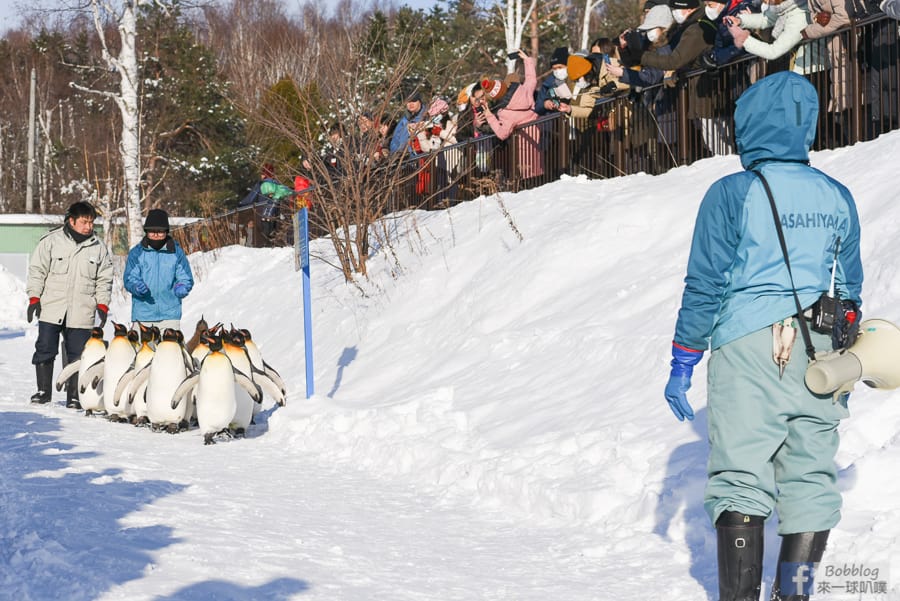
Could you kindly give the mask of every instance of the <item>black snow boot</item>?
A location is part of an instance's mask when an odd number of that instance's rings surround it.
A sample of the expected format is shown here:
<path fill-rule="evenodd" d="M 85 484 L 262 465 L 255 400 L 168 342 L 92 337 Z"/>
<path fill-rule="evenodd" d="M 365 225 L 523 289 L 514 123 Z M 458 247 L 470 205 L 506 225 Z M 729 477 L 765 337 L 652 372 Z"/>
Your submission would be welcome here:
<path fill-rule="evenodd" d="M 30 397 L 30 403 L 43 404 L 47 403 L 51 401 L 52 388 L 53 361 L 35 364 L 37 388 L 37 392 Z"/>
<path fill-rule="evenodd" d="M 783 536 L 775 577 L 772 590 L 771 601 L 808 601 L 810 594 L 802 594 L 814 591 L 813 577 L 815 568 L 823 557 L 830 531 L 796 533 Z"/>
<path fill-rule="evenodd" d="M 725 510 L 716 521 L 719 582 L 719 601 L 759 601 L 761 586 L 764 542 L 764 518 L 760 516 L 751 516 Z"/>
<path fill-rule="evenodd" d="M 67 395 L 66 406 L 67 408 L 80 409 L 82 408 L 78 399 L 78 374 L 74 374 L 68 379 L 66 387 Z"/>

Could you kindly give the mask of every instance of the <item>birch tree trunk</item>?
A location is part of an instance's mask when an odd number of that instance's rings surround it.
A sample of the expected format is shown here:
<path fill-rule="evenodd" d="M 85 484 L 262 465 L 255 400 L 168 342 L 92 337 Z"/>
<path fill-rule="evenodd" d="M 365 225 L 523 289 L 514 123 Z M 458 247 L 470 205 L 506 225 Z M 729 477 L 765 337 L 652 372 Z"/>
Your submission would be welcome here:
<path fill-rule="evenodd" d="M 579 48 L 585 49 L 589 49 L 590 37 L 590 25 L 592 12 L 604 1 L 602 0 L 585 0 L 585 6 L 582 24 L 581 44 Z"/>
<path fill-rule="evenodd" d="M 124 181 L 124 200 L 128 229 L 129 245 L 137 244 L 143 236 L 140 178 L 141 168 L 140 143 L 140 120 L 138 96 L 139 68 L 136 51 L 137 33 L 137 13 L 141 6 L 154 2 L 154 0 L 122 0 L 118 13 L 112 4 L 98 0 L 89 0 L 94 26 L 100 40 L 102 58 L 109 68 L 119 75 L 119 88 L 117 92 L 90 89 L 72 84 L 83 91 L 102 95 L 114 101 L 120 111 L 121 125 L 119 151 Z M 103 25 L 110 20 L 115 22 L 119 37 L 118 56 L 111 53 Z"/>
<path fill-rule="evenodd" d="M 523 14 L 523 8 L 526 0 L 506 0 L 505 5 L 501 0 L 497 0 L 496 6 L 504 28 L 507 53 L 521 48 L 525 28 L 535 8 L 537 0 L 530 0 L 527 11 Z M 508 73 L 513 72 L 516 64 L 515 60 L 506 59 Z"/>

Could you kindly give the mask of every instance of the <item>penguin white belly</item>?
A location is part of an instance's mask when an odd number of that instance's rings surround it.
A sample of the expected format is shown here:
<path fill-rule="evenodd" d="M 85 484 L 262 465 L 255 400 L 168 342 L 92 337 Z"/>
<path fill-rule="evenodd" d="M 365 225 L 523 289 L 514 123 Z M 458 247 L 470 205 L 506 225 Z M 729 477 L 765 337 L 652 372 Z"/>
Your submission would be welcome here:
<path fill-rule="evenodd" d="M 214 353 L 205 359 L 200 370 L 199 381 L 194 392 L 196 399 L 196 413 L 200 431 L 204 435 L 217 433 L 227 428 L 232 424 L 237 406 L 236 400 L 233 368 L 230 361 L 226 356 L 220 353 Z"/>
<path fill-rule="evenodd" d="M 176 409 L 172 409 L 171 402 L 173 394 L 187 374 L 181 347 L 177 343 L 164 341 L 157 348 L 150 369 L 146 390 L 147 416 L 152 424 L 157 425 L 177 424 L 184 420 L 189 403 L 181 403 Z"/>
<path fill-rule="evenodd" d="M 85 373 L 91 366 L 105 357 L 106 353 L 106 348 L 102 340 L 91 338 L 85 346 L 82 352 L 78 375 L 79 401 L 82 408 L 86 411 L 98 412 L 104 409 L 103 397 L 101 393 L 103 388 L 94 388 L 90 382 L 86 382 Z"/>
<path fill-rule="evenodd" d="M 117 336 L 111 341 L 106 354 L 103 376 L 103 403 L 108 413 L 125 417 L 130 415 L 129 408 L 122 403 L 116 406 L 115 402 L 115 392 L 122 377 L 134 361 L 135 357 L 134 347 L 126 337 Z"/>
<path fill-rule="evenodd" d="M 257 405 L 249 394 L 237 384 L 233 384 L 234 392 L 237 405 L 232 423 L 232 428 L 236 430 L 246 430 L 249 426 L 252 420 L 254 413 L 254 405 Z M 228 345 L 224 345 L 223 350 L 230 360 L 235 370 L 239 371 L 248 377 L 252 377 L 252 372 L 250 360 L 247 354 L 243 349 Z"/>

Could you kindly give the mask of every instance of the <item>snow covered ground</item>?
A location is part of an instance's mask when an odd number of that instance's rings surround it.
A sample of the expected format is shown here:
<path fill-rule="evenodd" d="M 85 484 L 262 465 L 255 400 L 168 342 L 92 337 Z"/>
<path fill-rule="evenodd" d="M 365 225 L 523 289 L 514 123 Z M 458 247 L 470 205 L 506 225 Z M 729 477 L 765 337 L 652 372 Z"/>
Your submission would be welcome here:
<path fill-rule="evenodd" d="M 0 280 L 0 598 L 22 600 L 542 600 L 703 600 L 717 597 L 714 533 L 701 507 L 705 473 L 705 367 L 698 368 L 690 398 L 699 417 L 694 423 L 677 423 L 662 396 L 695 211 L 710 182 L 740 168 L 736 157 L 719 157 L 655 177 L 640 175 L 605 181 L 566 178 L 535 190 L 503 196 L 507 219 L 494 198 L 483 198 L 445 211 L 394 218 L 400 241 L 373 253 L 370 280 L 348 286 L 334 267 L 327 241 L 312 242 L 315 397 L 305 397 L 301 288 L 291 249 L 229 249 L 190 256 L 198 283 L 186 302 L 185 329 L 201 317 L 249 328 L 269 363 L 285 375 L 290 395 L 286 408 L 267 406 L 246 439 L 204 447 L 197 431 L 171 436 L 85 416 L 62 406 L 63 392 L 48 406 L 32 406 L 34 324 L 26 324 L 24 283 L 3 271 Z M 879 571 L 878 577 L 833 576 L 835 586 L 867 578 L 886 584 L 887 595 L 818 594 L 819 599 L 900 599 L 900 435 L 900 393 L 857 387 L 838 458 L 845 503 L 842 523 L 832 534 L 826 563 Z M 864 315 L 900 322 L 900 196 L 893 157 L 900 156 L 900 133 L 859 146 L 815 154 L 812 163 L 846 183 L 856 197 L 863 226 Z M 772 522 L 768 531 L 766 588 L 779 547 Z M 131 301 L 121 293 L 113 303 L 111 319 L 127 322 Z"/>

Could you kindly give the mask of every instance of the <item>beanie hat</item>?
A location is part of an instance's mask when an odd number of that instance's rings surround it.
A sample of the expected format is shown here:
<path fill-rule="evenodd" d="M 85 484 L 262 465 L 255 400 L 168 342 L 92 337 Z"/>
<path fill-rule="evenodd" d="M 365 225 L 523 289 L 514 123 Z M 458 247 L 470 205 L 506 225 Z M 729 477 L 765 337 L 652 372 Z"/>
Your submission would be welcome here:
<path fill-rule="evenodd" d="M 468 103 L 471 97 L 475 84 L 474 83 L 467 85 L 467 87 L 460 91 L 457 97 L 457 105 L 464 105 Z"/>
<path fill-rule="evenodd" d="M 640 31 L 646 31 L 657 28 L 668 29 L 674 21 L 671 10 L 667 5 L 656 5 L 651 8 L 647 14 L 643 22 L 637 29 Z M 677 1 L 686 1 L 684 0 L 674 0 Z"/>
<path fill-rule="evenodd" d="M 592 63 L 587 58 L 576 55 L 569 55 L 567 62 L 567 69 L 570 79 L 575 80 L 585 76 L 591 71 Z"/>
<path fill-rule="evenodd" d="M 669 0 L 669 7 L 674 10 L 677 9 L 694 9 L 699 8 L 699 0 Z"/>
<path fill-rule="evenodd" d="M 481 86 L 484 91 L 486 96 L 491 100 L 495 100 L 502 97 L 507 92 L 508 84 L 504 81 L 491 79 L 486 77 L 481 80 Z"/>
<path fill-rule="evenodd" d="M 449 110 L 449 105 L 445 99 L 439 97 L 435 97 L 432 102 L 427 111 L 428 115 L 431 117 L 435 117 L 444 113 Z"/>
<path fill-rule="evenodd" d="M 566 65 L 569 56 L 568 47 L 559 47 L 554 50 L 550 58 L 550 65 Z"/>
<path fill-rule="evenodd" d="M 143 226 L 145 231 L 169 231 L 169 226 L 168 215 L 163 209 L 151 209 L 148 213 Z"/>

